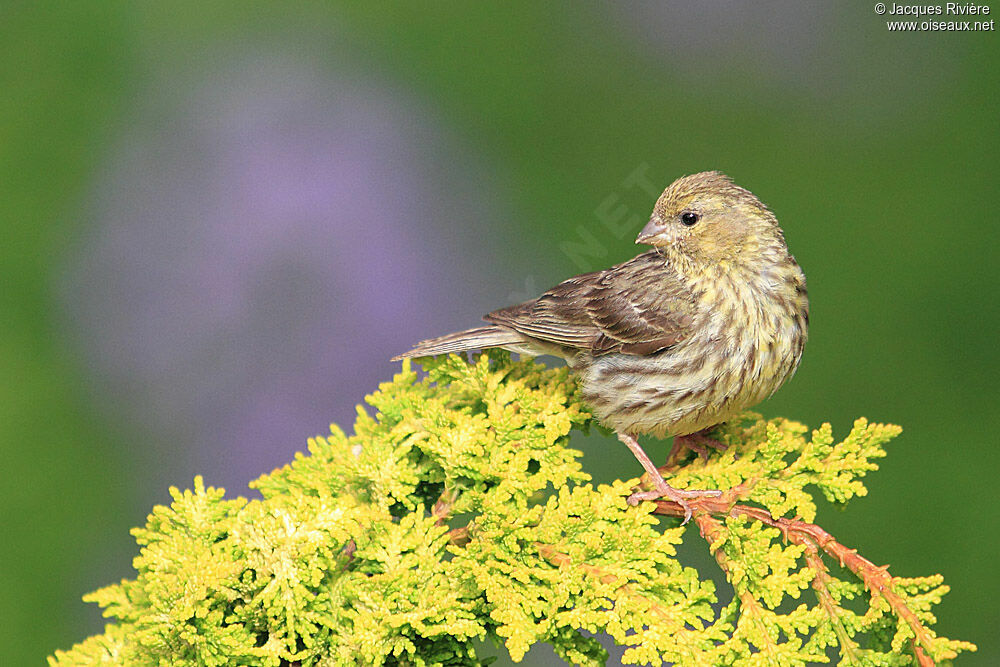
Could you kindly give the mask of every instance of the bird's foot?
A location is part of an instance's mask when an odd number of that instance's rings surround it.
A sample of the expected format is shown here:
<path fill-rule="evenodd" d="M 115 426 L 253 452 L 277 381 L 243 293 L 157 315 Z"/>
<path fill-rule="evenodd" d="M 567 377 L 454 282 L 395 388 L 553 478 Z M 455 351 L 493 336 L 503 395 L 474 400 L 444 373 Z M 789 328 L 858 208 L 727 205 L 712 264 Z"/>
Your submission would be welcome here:
<path fill-rule="evenodd" d="M 691 519 L 692 509 L 688 501 L 689 499 L 706 498 L 715 498 L 721 496 L 722 492 L 718 490 L 691 490 L 677 489 L 669 485 L 662 478 L 656 482 L 652 490 L 632 493 L 627 499 L 629 505 L 635 506 L 643 501 L 667 498 L 677 503 L 683 508 L 685 513 L 682 525 L 687 523 Z"/>
<path fill-rule="evenodd" d="M 706 462 L 710 455 L 710 448 L 723 453 L 729 446 L 708 436 L 709 429 L 691 434 L 675 436 L 671 450 L 668 456 L 666 466 L 671 467 L 678 466 L 686 451 L 693 451 Z"/>
<path fill-rule="evenodd" d="M 652 500 L 665 497 L 678 503 L 684 510 L 685 514 L 684 523 L 688 522 L 692 515 L 692 510 L 687 500 L 702 497 L 717 497 L 721 495 L 721 491 L 713 490 L 683 490 L 672 487 L 665 480 L 639 444 L 635 437 L 626 433 L 619 432 L 617 437 L 631 450 L 645 470 L 653 485 L 653 489 L 649 491 L 635 492 L 628 497 L 627 501 L 630 505 L 634 506 L 645 500 Z"/>

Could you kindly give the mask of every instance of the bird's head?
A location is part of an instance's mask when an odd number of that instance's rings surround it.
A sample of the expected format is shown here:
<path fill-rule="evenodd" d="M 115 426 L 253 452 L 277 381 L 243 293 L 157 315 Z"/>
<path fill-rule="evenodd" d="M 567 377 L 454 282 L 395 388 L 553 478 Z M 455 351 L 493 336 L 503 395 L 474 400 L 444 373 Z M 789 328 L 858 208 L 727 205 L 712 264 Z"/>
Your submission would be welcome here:
<path fill-rule="evenodd" d="M 729 177 L 716 170 L 681 177 L 668 186 L 656 203 L 650 220 L 640 233 L 635 243 L 652 245 L 669 258 L 684 263 L 752 266 L 769 256 L 788 253 L 782 232 L 773 213 L 751 192 L 734 184 Z"/>

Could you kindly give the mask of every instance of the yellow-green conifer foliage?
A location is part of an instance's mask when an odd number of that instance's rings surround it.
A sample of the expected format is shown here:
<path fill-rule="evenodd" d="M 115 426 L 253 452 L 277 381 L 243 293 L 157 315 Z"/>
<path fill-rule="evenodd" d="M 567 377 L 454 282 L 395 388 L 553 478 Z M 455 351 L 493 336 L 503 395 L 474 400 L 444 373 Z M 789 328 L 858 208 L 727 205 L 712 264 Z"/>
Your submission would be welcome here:
<path fill-rule="evenodd" d="M 309 453 L 253 483 L 262 500 L 228 499 L 196 478 L 193 491 L 171 490 L 173 504 L 154 508 L 145 527 L 133 531 L 141 550 L 134 562 L 137 576 L 88 595 L 112 620 L 104 632 L 50 658 L 50 665 L 304 665 L 480 665 L 475 648 L 484 639 L 502 645 L 517 662 L 534 643 L 548 642 L 568 663 L 602 665 L 607 655 L 592 635 L 605 632 L 623 647 L 628 664 L 731 665 L 796 665 L 832 661 L 847 665 L 931 664 L 976 647 L 934 635 L 932 608 L 947 590 L 938 576 L 910 579 L 891 576 L 813 525 L 816 490 L 830 502 L 843 503 L 866 492 L 861 481 L 899 428 L 858 421 L 844 441 L 836 442 L 828 425 L 812 432 L 794 422 L 749 414 L 720 428 L 717 434 L 730 448 L 706 461 L 695 459 L 671 471 L 674 486 L 727 489 L 722 498 L 695 501 L 693 522 L 680 526 L 681 508 L 668 501 L 629 507 L 625 500 L 637 480 L 594 488 L 580 466 L 580 453 L 568 447 L 569 431 L 593 425 L 569 374 L 493 351 L 469 363 L 455 356 L 426 361 L 424 378 L 405 364 L 401 373 L 366 399 L 375 416 L 361 409 L 352 436 L 333 425 L 330 436 L 309 440 Z M 709 576 L 679 562 L 675 548 L 683 539 L 705 539 L 733 590 L 717 591 Z"/>

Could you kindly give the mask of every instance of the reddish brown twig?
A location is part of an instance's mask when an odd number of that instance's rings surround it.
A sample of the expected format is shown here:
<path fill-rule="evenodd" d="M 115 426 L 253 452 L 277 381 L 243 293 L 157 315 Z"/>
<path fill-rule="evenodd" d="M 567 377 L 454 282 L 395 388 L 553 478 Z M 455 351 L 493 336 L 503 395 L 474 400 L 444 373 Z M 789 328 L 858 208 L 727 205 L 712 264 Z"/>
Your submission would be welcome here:
<path fill-rule="evenodd" d="M 914 649 L 920 665 L 934 665 L 927 653 L 932 649 L 933 639 L 929 631 L 921 622 L 915 613 L 892 588 L 893 579 L 888 572 L 888 566 L 878 566 L 851 549 L 838 542 L 825 530 L 819 526 L 796 519 L 774 518 L 765 509 L 736 503 L 728 507 L 722 506 L 726 496 L 719 498 L 694 499 L 690 502 L 693 507 L 696 519 L 700 513 L 715 516 L 745 516 L 780 530 L 786 540 L 802 545 L 812 543 L 855 574 L 872 594 L 882 597 L 895 615 L 906 623 L 914 633 Z M 672 501 L 658 500 L 654 512 L 665 516 L 684 517 L 684 508 Z"/>
<path fill-rule="evenodd" d="M 456 546 L 465 546 L 471 540 L 470 531 L 470 526 L 461 526 L 463 527 L 453 529 L 448 532 L 448 535 L 450 543 Z"/>
<path fill-rule="evenodd" d="M 694 511 L 694 518 L 703 537 L 711 544 L 719 538 L 724 527 L 718 519 L 727 516 L 743 516 L 778 529 L 787 541 L 804 546 L 807 563 L 816 574 L 812 582 L 820 603 L 830 616 L 843 651 L 850 655 L 857 647 L 838 618 L 839 608 L 826 586 L 830 578 L 819 551 L 835 559 L 859 578 L 872 595 L 884 599 L 893 613 L 910 627 L 914 634 L 912 644 L 919 666 L 926 667 L 935 664 L 928 653 L 933 648 L 933 636 L 902 597 L 893 588 L 893 578 L 888 572 L 888 566 L 878 566 L 838 541 L 820 526 L 797 519 L 775 518 L 762 508 L 739 503 L 748 498 L 756 480 L 748 480 L 715 498 L 697 498 L 689 501 Z M 540 555 L 554 565 L 564 567 L 571 564 L 570 557 L 552 545 L 537 544 Z M 684 517 L 684 508 L 672 500 L 658 500 L 653 513 L 680 518 Z M 445 492 L 434 506 L 432 513 L 441 525 L 449 514 L 454 497 Z M 590 564 L 578 564 L 584 572 L 605 584 L 613 584 L 617 578 Z M 449 531 L 449 540 L 456 546 L 467 544 L 471 538 L 471 526 L 465 526 Z M 741 603 L 748 609 L 760 605 L 750 594 L 740 594 Z M 721 550 L 714 555 L 721 568 L 728 574 L 728 564 Z M 674 616 L 661 608 L 661 613 L 668 617 Z M 622 587 L 631 592 L 626 583 Z"/>
<path fill-rule="evenodd" d="M 559 551 L 555 546 L 541 543 L 536 543 L 535 545 L 540 555 L 552 564 L 558 567 L 567 567 L 573 564 L 569 555 Z M 601 568 L 581 562 L 578 566 L 587 574 L 593 577 L 604 584 L 613 584 L 620 578 L 615 575 L 604 572 Z"/>
<path fill-rule="evenodd" d="M 706 512 L 695 512 L 694 519 L 702 536 L 710 545 L 716 543 L 721 537 L 725 529 L 721 522 Z M 741 607 L 749 612 L 760 611 L 761 603 L 744 587 L 738 587 L 735 591 L 740 600 Z M 749 613 L 748 617 L 758 625 L 761 637 L 767 638 L 772 655 L 777 653 L 777 647 L 771 639 L 771 635 L 763 625 L 760 615 L 756 613 Z M 730 570 L 728 558 L 722 549 L 713 549 L 711 553 L 729 580 L 730 578 Z"/>
<path fill-rule="evenodd" d="M 452 507 L 458 496 L 458 492 L 453 489 L 445 489 L 441 494 L 433 506 L 431 513 L 436 520 L 435 522 L 437 526 L 443 525 L 447 520 L 451 513 Z"/>
<path fill-rule="evenodd" d="M 831 624 L 839 640 L 841 656 L 849 659 L 851 664 L 859 664 L 858 646 L 848 634 L 840 618 L 843 609 L 834 598 L 828 587 L 828 585 L 832 580 L 815 543 L 807 540 L 804 553 L 807 565 L 815 574 L 811 584 L 817 596 L 818 601 L 831 620 Z"/>

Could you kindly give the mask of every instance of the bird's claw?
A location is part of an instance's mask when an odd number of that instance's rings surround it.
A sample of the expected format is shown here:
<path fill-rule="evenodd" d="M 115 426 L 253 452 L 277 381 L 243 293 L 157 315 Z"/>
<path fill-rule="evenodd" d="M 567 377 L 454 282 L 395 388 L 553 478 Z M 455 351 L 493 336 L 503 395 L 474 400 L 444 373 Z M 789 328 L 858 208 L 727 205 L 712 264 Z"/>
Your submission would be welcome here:
<path fill-rule="evenodd" d="M 707 462 L 710 456 L 710 450 L 724 452 L 728 449 L 728 445 L 708 436 L 706 432 L 699 432 L 683 436 L 675 436 L 671 450 L 667 458 L 667 466 L 675 466 L 685 457 L 686 450 L 694 452 L 698 457 Z"/>
<path fill-rule="evenodd" d="M 686 524 L 692 517 L 692 509 L 687 499 L 710 497 L 720 497 L 723 493 L 718 490 L 691 490 L 677 489 L 663 482 L 662 484 L 657 484 L 655 488 L 648 491 L 636 492 L 630 495 L 627 500 L 628 504 L 636 507 L 641 501 L 654 500 L 661 498 L 667 498 L 677 503 L 683 508 L 685 513 L 682 525 Z"/>

